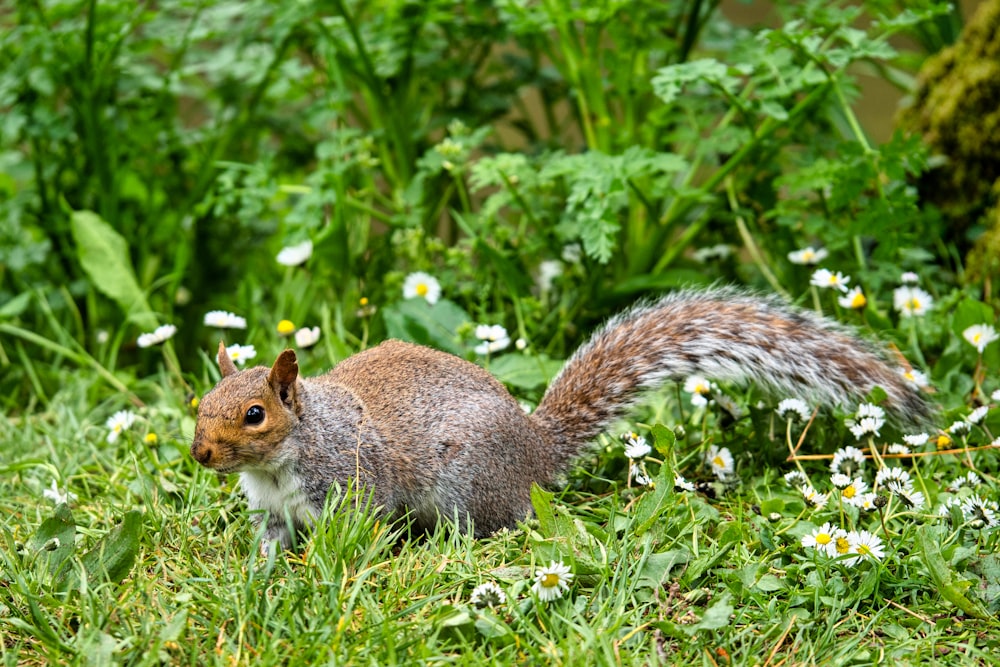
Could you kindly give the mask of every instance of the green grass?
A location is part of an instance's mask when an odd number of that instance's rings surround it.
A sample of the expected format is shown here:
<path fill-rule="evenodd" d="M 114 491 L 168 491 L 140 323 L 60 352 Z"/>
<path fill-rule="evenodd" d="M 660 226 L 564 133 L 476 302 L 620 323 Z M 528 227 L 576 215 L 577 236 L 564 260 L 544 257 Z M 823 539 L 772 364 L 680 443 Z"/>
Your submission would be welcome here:
<path fill-rule="evenodd" d="M 90 381 L 69 379 L 47 412 L 1 422 L 5 464 L 0 469 L 0 620 L 3 664 L 390 664 L 403 663 L 701 664 L 906 663 L 988 663 L 997 648 L 995 619 L 963 616 L 928 574 L 936 566 L 917 548 L 922 533 L 940 524 L 919 513 L 889 520 L 887 558 L 850 567 L 811 555 L 799 543 L 811 514 L 760 452 L 737 452 L 744 484 L 715 500 L 698 493 L 673 493 L 665 481 L 652 490 L 625 489 L 620 445 L 610 441 L 583 460 L 560 495 L 537 494 L 539 517 L 521 528 L 478 541 L 445 526 L 430 536 L 406 537 L 400 527 L 387 525 L 353 493 L 326 516 L 300 553 L 260 557 L 258 536 L 232 478 L 224 481 L 194 465 L 186 453 L 191 417 L 183 407 L 151 407 L 115 444 L 106 443 L 103 417 L 115 406 L 87 407 Z M 945 575 L 974 584 L 954 589 L 977 608 L 996 607 L 996 537 L 962 538 L 946 530 L 936 533 Z M 61 590 L 34 535 L 56 509 L 42 493 L 54 481 L 78 497 L 70 502 L 77 543 L 66 565 L 81 573 L 71 590 Z M 110 533 L 129 509 L 141 512 L 135 560 L 120 583 L 106 581 L 101 569 L 84 570 L 85 554 Z M 543 604 L 530 591 L 533 570 L 555 558 L 573 566 L 575 577 L 567 597 Z M 477 610 L 468 601 L 472 588 L 491 580 L 507 593 L 507 603 L 496 610 Z M 675 446 L 676 460 L 686 473 L 700 477 L 692 447 L 693 436 Z M 958 469 L 954 460 L 936 457 L 924 469 L 931 481 Z M 656 398 L 646 412 L 665 411 L 673 399 Z M 780 506 L 779 517 L 764 518 L 754 510 L 763 503 L 766 512 Z M 147 429 L 159 434 L 156 446 L 143 442 Z M 828 509 L 816 522 L 845 512 Z M 784 448 L 779 428 L 773 453 Z"/>

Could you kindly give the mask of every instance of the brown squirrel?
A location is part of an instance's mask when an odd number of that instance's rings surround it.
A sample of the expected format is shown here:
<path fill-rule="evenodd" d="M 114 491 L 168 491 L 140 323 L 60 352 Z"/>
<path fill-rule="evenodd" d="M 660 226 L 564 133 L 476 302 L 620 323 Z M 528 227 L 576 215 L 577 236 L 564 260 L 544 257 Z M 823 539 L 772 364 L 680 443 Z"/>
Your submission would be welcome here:
<path fill-rule="evenodd" d="M 574 353 L 551 384 L 534 413 L 528 416 L 501 383 L 484 369 L 457 356 L 393 339 L 347 358 L 323 376 L 300 378 L 295 351 L 284 350 L 270 369 L 264 366 L 238 371 L 220 341 L 218 360 L 223 379 L 201 400 L 191 454 L 199 463 L 221 473 L 239 473 L 250 508 L 268 511 L 265 539 L 290 547 L 296 531 L 309 526 L 320 513 L 333 484 L 356 480 L 390 518 L 408 514 L 418 527 L 432 527 L 441 517 L 452 518 L 479 537 L 513 525 L 531 514 L 530 491 L 532 483 L 551 484 L 595 436 L 628 408 L 642 390 L 697 374 L 710 379 L 755 382 L 776 395 L 808 397 L 821 404 L 838 405 L 863 399 L 875 385 L 886 390 L 886 412 L 904 422 L 924 421 L 931 413 L 929 404 L 885 353 L 836 323 L 778 300 L 726 288 L 683 292 L 635 306 L 611 319 Z"/>

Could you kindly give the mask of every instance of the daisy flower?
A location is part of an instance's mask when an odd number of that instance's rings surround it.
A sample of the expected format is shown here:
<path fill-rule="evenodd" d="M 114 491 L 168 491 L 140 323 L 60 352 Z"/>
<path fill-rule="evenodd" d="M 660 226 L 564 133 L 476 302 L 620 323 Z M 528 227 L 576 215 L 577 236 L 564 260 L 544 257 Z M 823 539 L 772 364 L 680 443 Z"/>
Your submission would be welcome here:
<path fill-rule="evenodd" d="M 732 475 L 735 469 L 733 456 L 728 448 L 711 445 L 705 456 L 705 461 L 712 471 L 715 476 L 719 479 L 724 479 Z"/>
<path fill-rule="evenodd" d="M 430 275 L 424 272 L 413 272 L 406 276 L 403 285 L 403 297 L 407 299 L 418 297 L 425 299 L 431 305 L 435 304 L 441 296 L 441 286 L 437 279 Z"/>
<path fill-rule="evenodd" d="M 929 380 L 926 374 L 918 370 L 910 368 L 912 369 L 904 369 L 900 372 L 905 380 L 918 388 L 922 388 L 929 385 Z"/>
<path fill-rule="evenodd" d="M 829 494 L 820 493 L 811 486 L 808 485 L 801 489 L 804 499 L 809 503 L 818 509 L 824 508 L 829 498 Z"/>
<path fill-rule="evenodd" d="M 989 406 L 979 406 L 966 417 L 966 422 L 973 424 L 978 424 L 986 415 L 989 411 Z"/>
<path fill-rule="evenodd" d="M 641 459 L 648 455 L 651 451 L 651 447 L 647 443 L 645 438 L 633 432 L 623 433 L 622 438 L 625 444 L 625 456 L 631 459 Z"/>
<path fill-rule="evenodd" d="M 784 480 L 792 487 L 801 489 L 808 486 L 808 480 L 802 472 L 797 470 L 793 470 L 784 475 Z"/>
<path fill-rule="evenodd" d="M 814 265 L 825 259 L 828 255 L 828 251 L 824 248 L 816 249 L 810 246 L 797 250 L 788 253 L 788 260 L 794 264 L 803 265 Z"/>
<path fill-rule="evenodd" d="M 650 484 L 651 480 L 644 470 L 642 466 L 630 460 L 629 467 L 629 474 L 632 480 L 639 486 L 646 486 Z"/>
<path fill-rule="evenodd" d="M 880 487 L 885 485 L 892 481 L 897 482 L 912 489 L 912 481 L 909 474 L 905 469 L 898 467 L 883 467 L 876 473 L 875 482 L 875 486 Z"/>
<path fill-rule="evenodd" d="M 282 248 L 276 257 L 276 261 L 280 264 L 291 267 L 300 265 L 307 261 L 311 256 L 313 252 L 313 244 L 311 240 L 307 240 L 298 244 Z"/>
<path fill-rule="evenodd" d="M 675 472 L 674 479 L 674 489 L 677 491 L 695 492 L 696 490 L 694 485 L 681 475 Z"/>
<path fill-rule="evenodd" d="M 52 500 L 54 504 L 73 503 L 77 498 L 77 496 L 68 490 L 64 491 L 60 491 L 56 480 L 53 480 L 51 484 L 50 488 L 43 490 L 43 497 Z"/>
<path fill-rule="evenodd" d="M 867 304 L 867 300 L 860 287 L 856 286 L 845 294 L 844 296 L 838 297 L 838 302 L 841 307 L 850 309 L 859 310 L 864 308 Z"/>
<path fill-rule="evenodd" d="M 478 609 L 493 608 L 503 605 L 506 601 L 506 594 L 495 582 L 486 582 L 475 587 L 470 595 L 470 603 Z"/>
<path fill-rule="evenodd" d="M 903 444 L 893 443 L 886 449 L 889 454 L 905 455 L 909 455 L 911 451 L 909 447 Z"/>
<path fill-rule="evenodd" d="M 796 398 L 788 398 L 779 402 L 776 411 L 780 419 L 791 420 L 795 420 L 805 422 L 809 419 L 811 412 L 805 402 Z"/>
<path fill-rule="evenodd" d="M 816 528 L 810 533 L 801 538 L 801 545 L 805 548 L 813 548 L 823 553 L 828 554 L 834 539 L 836 530 L 831 523 L 827 522 Z"/>
<path fill-rule="evenodd" d="M 860 405 L 853 420 L 847 419 L 845 423 L 858 440 L 868 434 L 878 436 L 881 428 L 885 424 L 884 413 L 883 409 L 873 404 L 865 403 Z"/>
<path fill-rule="evenodd" d="M 956 491 L 963 487 L 968 487 L 973 488 L 981 484 L 981 479 L 975 472 L 969 471 L 964 475 L 957 478 L 950 482 L 947 487 L 949 490 Z"/>
<path fill-rule="evenodd" d="M 832 557 L 846 556 L 852 552 L 853 544 L 851 534 L 842 529 L 838 528 L 834 533 L 829 554 Z M 856 556 L 851 558 L 844 558 L 843 563 L 848 566 L 854 565 L 858 559 Z"/>
<path fill-rule="evenodd" d="M 548 567 L 539 568 L 535 575 L 535 582 L 532 586 L 532 590 L 542 602 L 546 602 L 560 598 L 564 593 L 568 591 L 574 575 L 570 572 L 570 568 L 562 563 L 553 560 Z"/>
<path fill-rule="evenodd" d="M 958 435 L 971 431 L 972 425 L 970 422 L 963 420 L 959 420 L 954 422 L 946 429 L 949 434 Z"/>
<path fill-rule="evenodd" d="M 276 327 L 277 332 L 279 335 L 286 336 L 290 335 L 296 331 L 296 327 L 292 321 L 285 319 L 281 319 L 278 323 Z"/>
<path fill-rule="evenodd" d="M 930 294 L 917 287 L 909 286 L 902 286 L 894 290 L 893 294 L 894 308 L 900 312 L 903 317 L 920 316 L 924 315 L 933 305 L 933 299 Z"/>
<path fill-rule="evenodd" d="M 839 488 L 843 488 L 850 484 L 852 478 L 842 473 L 835 473 L 831 475 L 831 482 L 835 487 Z"/>
<path fill-rule="evenodd" d="M 107 439 L 107 443 L 114 443 L 123 432 L 131 427 L 137 417 L 136 413 L 126 410 L 122 410 L 115 413 L 107 420 L 105 426 L 110 430 Z"/>
<path fill-rule="evenodd" d="M 975 347 L 980 354 L 982 354 L 986 346 L 1000 338 L 996 330 L 992 325 L 984 324 L 979 324 L 968 327 L 964 330 L 962 335 L 969 343 Z"/>
<path fill-rule="evenodd" d="M 226 347 L 226 351 L 233 362 L 242 366 L 249 360 L 256 356 L 256 351 L 253 345 L 242 345 L 234 344 Z"/>
<path fill-rule="evenodd" d="M 847 446 L 836 451 L 830 465 L 830 469 L 832 473 L 842 473 L 852 477 L 854 473 L 863 469 L 865 462 L 864 453 L 859 449 L 852 446 Z"/>
<path fill-rule="evenodd" d="M 848 291 L 847 283 L 850 281 L 850 277 L 844 275 L 840 272 L 834 273 L 826 269 L 819 269 L 813 273 L 809 284 L 819 287 L 826 288 L 833 288 L 845 293 Z"/>
<path fill-rule="evenodd" d="M 564 264 L 560 260 L 543 260 L 538 266 L 536 283 L 542 293 L 548 292 L 552 287 L 556 278 L 560 276 L 564 273 Z"/>
<path fill-rule="evenodd" d="M 478 355 L 486 355 L 503 350 L 509 346 L 511 342 L 506 329 L 500 325 L 478 325 L 475 330 L 475 336 L 483 342 L 475 347 L 474 350 Z"/>
<path fill-rule="evenodd" d="M 847 502 L 853 505 L 857 506 L 860 501 L 864 498 L 868 489 L 867 485 L 860 477 L 853 480 L 847 485 L 841 489 L 841 497 Z"/>
<path fill-rule="evenodd" d="M 691 401 L 693 405 L 700 407 L 708 404 L 707 396 L 711 394 L 714 385 L 701 376 L 693 375 L 687 378 L 683 386 L 683 390 L 688 393 L 692 394 Z"/>
<path fill-rule="evenodd" d="M 865 530 L 852 532 L 853 552 L 865 558 L 871 558 L 877 560 L 882 560 L 885 555 L 884 545 L 882 539 L 875 534 Z"/>
<path fill-rule="evenodd" d="M 900 277 L 900 282 L 905 285 L 911 285 L 919 283 L 919 276 L 914 272 L 904 272 Z"/>
<path fill-rule="evenodd" d="M 920 434 L 904 435 L 903 438 L 904 442 L 912 447 L 918 447 L 927 443 L 930 437 L 927 433 L 921 433 Z"/>
<path fill-rule="evenodd" d="M 998 504 L 994 501 L 987 500 L 976 496 L 971 496 L 963 501 L 960 506 L 964 516 L 974 528 L 992 528 L 998 525 L 997 515 L 998 509 Z"/>
<path fill-rule="evenodd" d="M 297 346 L 301 348 L 307 348 L 317 343 L 320 337 L 321 332 L 319 326 L 311 327 L 304 327 L 296 331 L 294 338 Z"/>
<path fill-rule="evenodd" d="M 247 329 L 247 323 L 245 318 L 238 316 L 233 313 L 221 310 L 213 310 L 206 313 L 203 321 L 205 326 L 210 326 L 218 328 Z"/>
<path fill-rule="evenodd" d="M 898 480 L 888 480 L 884 487 L 898 498 L 910 509 L 920 509 L 925 503 L 925 499 L 922 492 L 914 490 L 911 482 L 902 482 Z"/>
<path fill-rule="evenodd" d="M 171 324 L 167 324 L 159 327 L 150 333 L 144 333 L 139 336 L 137 340 L 138 347 L 145 348 L 162 343 L 174 336 L 177 330 L 176 326 Z"/>
<path fill-rule="evenodd" d="M 994 390 L 991 394 L 991 400 L 1000 402 L 1000 389 L 996 389 L 998 390 Z"/>
<path fill-rule="evenodd" d="M 692 255 L 693 259 L 700 263 L 705 263 L 711 260 L 718 259 L 724 259 L 728 257 L 732 254 L 732 246 L 725 244 L 716 244 L 718 245 L 703 247 L 695 250 Z"/>

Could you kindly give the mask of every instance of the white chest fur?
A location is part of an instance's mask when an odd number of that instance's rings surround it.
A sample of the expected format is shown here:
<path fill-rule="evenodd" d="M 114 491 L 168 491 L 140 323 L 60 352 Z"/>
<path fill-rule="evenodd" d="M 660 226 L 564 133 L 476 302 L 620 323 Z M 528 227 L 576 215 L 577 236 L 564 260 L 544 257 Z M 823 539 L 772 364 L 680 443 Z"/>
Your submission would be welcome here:
<path fill-rule="evenodd" d="M 303 525 L 311 525 L 314 520 L 314 513 L 301 489 L 301 482 L 294 474 L 287 470 L 271 471 L 248 470 L 240 473 L 241 487 L 248 501 L 250 509 L 267 511 L 273 516 L 282 516 L 286 513 L 295 521 Z"/>

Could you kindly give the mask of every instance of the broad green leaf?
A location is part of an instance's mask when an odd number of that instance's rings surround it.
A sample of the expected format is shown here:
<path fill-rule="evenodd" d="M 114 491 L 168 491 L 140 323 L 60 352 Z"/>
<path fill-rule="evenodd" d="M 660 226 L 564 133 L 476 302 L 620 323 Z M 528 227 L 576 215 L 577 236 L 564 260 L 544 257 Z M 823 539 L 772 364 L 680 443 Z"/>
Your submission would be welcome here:
<path fill-rule="evenodd" d="M 494 375 L 503 383 L 523 389 L 531 389 L 547 384 L 559 371 L 563 365 L 563 361 L 549 359 L 543 355 L 535 356 L 513 353 L 500 356 L 490 361 L 489 370 Z"/>
<path fill-rule="evenodd" d="M 982 619 L 991 618 L 986 610 L 979 604 L 966 597 L 964 592 L 971 585 L 971 581 L 958 579 L 955 572 L 948 566 L 942 554 L 939 543 L 939 533 L 926 526 L 920 526 L 917 530 L 918 555 L 925 565 L 936 588 L 944 599 L 950 602 L 968 615 Z"/>
<path fill-rule="evenodd" d="M 139 549 L 139 539 L 142 525 L 141 514 L 137 509 L 126 513 L 122 522 L 99 540 L 95 547 L 82 556 L 81 563 L 83 569 L 89 579 L 101 581 L 105 580 L 117 583 L 126 577 L 131 570 Z M 77 568 L 63 570 L 56 583 L 58 588 L 73 589 L 79 584 L 79 574 Z"/>
<path fill-rule="evenodd" d="M 96 289 L 115 301 L 128 317 L 144 329 L 151 330 L 157 326 L 157 319 L 152 313 L 136 277 L 129 254 L 126 240 L 114 228 L 95 213 L 88 211 L 76 211 L 71 214 L 70 221 L 79 261 Z"/>
<path fill-rule="evenodd" d="M 471 320 L 467 313 L 453 302 L 443 299 L 431 306 L 424 299 L 412 298 L 387 307 L 381 311 L 390 337 L 433 347 L 461 356 L 465 351 L 456 339 L 456 332 L 459 326 Z"/>
<path fill-rule="evenodd" d="M 544 536 L 549 537 L 555 534 L 556 530 L 556 522 L 552 502 L 554 494 L 546 491 L 536 484 L 533 484 L 531 488 L 531 503 L 539 523 L 540 530 Z"/>
<path fill-rule="evenodd" d="M 40 526 L 28 544 L 29 550 L 38 554 L 37 558 L 46 558 L 48 574 L 55 574 L 66 560 L 73 553 L 75 542 L 75 524 L 68 506 L 64 502 L 56 507 L 54 515 L 45 520 Z"/>

